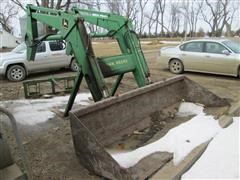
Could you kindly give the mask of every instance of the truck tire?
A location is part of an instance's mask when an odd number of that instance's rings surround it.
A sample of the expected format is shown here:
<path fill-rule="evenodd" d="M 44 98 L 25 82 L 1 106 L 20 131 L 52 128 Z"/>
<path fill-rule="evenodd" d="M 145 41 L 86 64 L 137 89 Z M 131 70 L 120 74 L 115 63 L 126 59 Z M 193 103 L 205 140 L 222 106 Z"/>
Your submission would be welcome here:
<path fill-rule="evenodd" d="M 7 78 L 11 81 L 21 81 L 25 79 L 26 75 L 26 71 L 24 67 L 20 65 L 13 65 L 9 67 L 7 71 Z"/>
<path fill-rule="evenodd" d="M 184 69 L 183 63 L 178 59 L 172 59 L 169 63 L 169 68 L 170 72 L 171 72 L 175 74 L 179 74 L 183 73 Z"/>
<path fill-rule="evenodd" d="M 76 58 L 73 58 L 70 64 L 70 69 L 74 72 L 78 72 L 79 71 L 79 67 L 75 59 Z"/>

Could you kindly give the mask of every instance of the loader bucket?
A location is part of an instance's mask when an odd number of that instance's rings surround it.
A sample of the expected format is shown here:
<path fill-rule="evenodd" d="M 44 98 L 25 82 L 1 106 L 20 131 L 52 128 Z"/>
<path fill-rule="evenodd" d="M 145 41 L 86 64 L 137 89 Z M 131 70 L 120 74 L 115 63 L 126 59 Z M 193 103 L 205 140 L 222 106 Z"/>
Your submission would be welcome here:
<path fill-rule="evenodd" d="M 70 112 L 70 118 L 73 141 L 76 153 L 80 163 L 90 171 L 98 175 L 111 179 L 144 179 L 148 177 L 158 170 L 166 163 L 172 159 L 172 154 L 165 152 L 156 152 L 144 158 L 134 166 L 129 168 L 122 168 L 104 148 L 120 140 L 124 136 L 126 136 L 132 133 L 136 130 L 140 130 L 148 127 L 151 120 L 151 115 L 157 112 L 169 107 L 173 104 L 180 102 L 184 99 L 185 101 L 199 103 L 212 107 L 219 107 L 229 105 L 227 101 L 219 97 L 205 88 L 196 83 L 184 76 L 178 76 L 167 80 L 156 83 L 128 92 L 117 97 L 113 97 L 96 103 L 86 107 L 76 110 Z"/>

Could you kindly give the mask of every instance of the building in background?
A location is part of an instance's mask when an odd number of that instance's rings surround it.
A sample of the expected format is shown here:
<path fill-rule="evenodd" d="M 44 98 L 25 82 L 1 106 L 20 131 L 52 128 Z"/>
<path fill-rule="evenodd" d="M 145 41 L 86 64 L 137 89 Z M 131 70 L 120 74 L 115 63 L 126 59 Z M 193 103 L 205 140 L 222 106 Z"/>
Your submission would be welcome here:
<path fill-rule="evenodd" d="M 25 15 L 19 18 L 20 26 L 22 40 L 24 40 L 26 32 L 27 22 L 27 16 Z M 46 28 L 42 23 L 38 22 L 37 23 L 38 31 L 38 35 L 41 36 L 46 34 Z"/>
<path fill-rule="evenodd" d="M 10 33 L 6 32 L 4 29 L 0 29 L 0 48 L 13 48 L 17 46 L 21 41 L 21 40 Z"/>

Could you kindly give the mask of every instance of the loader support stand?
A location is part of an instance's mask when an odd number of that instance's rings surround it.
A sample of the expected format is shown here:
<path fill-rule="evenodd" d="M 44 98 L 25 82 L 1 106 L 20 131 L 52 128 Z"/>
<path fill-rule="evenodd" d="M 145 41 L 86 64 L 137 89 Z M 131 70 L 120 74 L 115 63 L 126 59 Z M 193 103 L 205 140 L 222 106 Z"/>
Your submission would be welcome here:
<path fill-rule="evenodd" d="M 64 115 L 65 117 L 69 115 L 68 114 L 72 107 L 76 96 L 83 78 L 83 74 L 82 71 L 80 71 L 76 78 L 75 84 L 72 90 L 71 94 L 69 98 L 68 103 L 65 110 Z"/>
<path fill-rule="evenodd" d="M 118 76 L 116 82 L 115 82 L 111 91 L 111 96 L 114 96 L 115 93 L 124 75 L 125 74 L 122 74 Z"/>

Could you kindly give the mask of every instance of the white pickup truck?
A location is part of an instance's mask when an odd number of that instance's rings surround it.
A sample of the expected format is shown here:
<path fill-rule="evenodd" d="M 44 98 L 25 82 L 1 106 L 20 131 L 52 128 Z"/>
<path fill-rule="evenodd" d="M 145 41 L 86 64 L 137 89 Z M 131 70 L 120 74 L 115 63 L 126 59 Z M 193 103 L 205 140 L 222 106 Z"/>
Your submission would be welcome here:
<path fill-rule="evenodd" d="M 25 79 L 28 74 L 37 72 L 48 71 L 55 69 L 59 69 L 65 67 L 69 67 L 73 71 L 78 71 L 79 69 L 75 59 L 71 56 L 67 56 L 65 53 L 65 43 L 60 41 L 44 41 L 38 45 L 37 50 L 36 56 L 34 61 L 27 61 L 26 56 L 26 46 L 24 42 L 20 44 L 14 49 L 10 52 L 0 53 L 0 75 L 6 76 L 9 80 L 14 81 L 21 81 Z"/>

